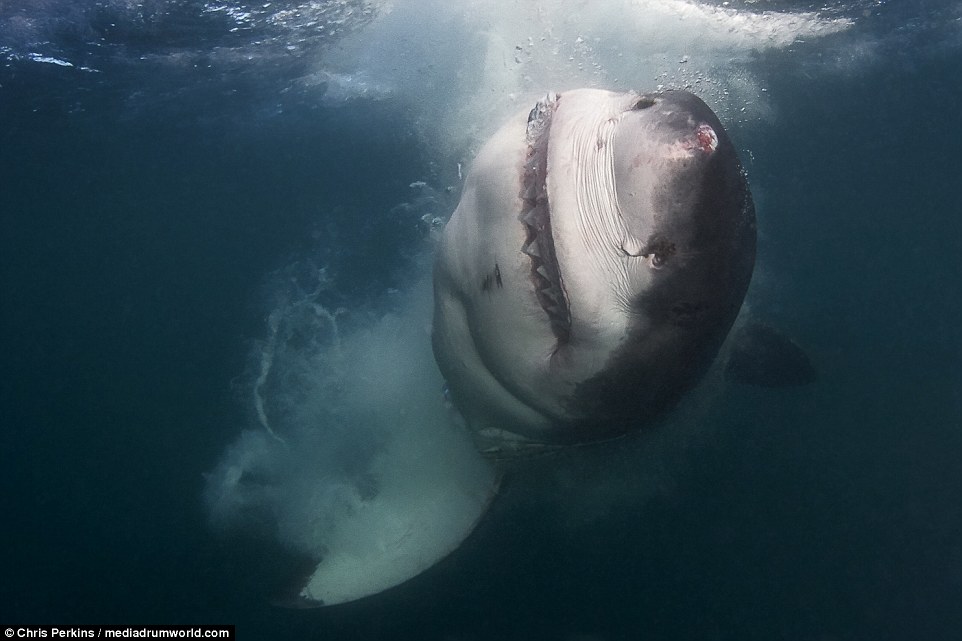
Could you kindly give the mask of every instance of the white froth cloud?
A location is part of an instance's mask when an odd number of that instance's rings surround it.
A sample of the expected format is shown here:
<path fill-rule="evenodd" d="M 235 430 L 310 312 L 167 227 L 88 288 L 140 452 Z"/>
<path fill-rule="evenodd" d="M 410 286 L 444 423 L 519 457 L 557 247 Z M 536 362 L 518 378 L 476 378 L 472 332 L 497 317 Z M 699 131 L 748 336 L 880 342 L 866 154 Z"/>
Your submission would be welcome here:
<path fill-rule="evenodd" d="M 746 68 L 753 52 L 786 48 L 798 42 L 846 31 L 853 24 L 846 18 L 827 18 L 813 12 L 750 12 L 684 0 L 614 0 L 607 2 L 577 2 L 570 0 L 548 0 L 536 3 L 483 0 L 456 3 L 437 0 L 397 0 L 381 5 L 371 23 L 344 39 L 336 51 L 326 52 L 318 66 L 344 74 L 359 74 L 409 103 L 425 138 L 453 153 L 468 148 L 467 155 L 509 115 L 521 109 L 546 90 L 563 90 L 581 86 L 617 89 L 653 90 L 660 86 L 690 88 L 707 99 L 726 119 L 766 117 L 767 109 L 761 87 Z"/>
<path fill-rule="evenodd" d="M 281 301 L 272 315 L 269 336 L 255 351 L 259 365 L 250 391 L 260 427 L 242 432 L 208 476 L 204 496 L 213 526 L 219 530 L 241 529 L 271 536 L 289 549 L 317 560 L 317 570 L 300 589 L 303 599 L 329 604 L 356 599 L 391 587 L 420 573 L 457 547 L 474 527 L 497 488 L 495 470 L 482 458 L 443 399 L 441 376 L 431 355 L 430 336 L 431 293 L 427 278 L 411 291 L 403 309 L 371 323 L 345 323 L 336 310 L 328 311 L 316 300 L 322 286 L 298 298 Z"/>

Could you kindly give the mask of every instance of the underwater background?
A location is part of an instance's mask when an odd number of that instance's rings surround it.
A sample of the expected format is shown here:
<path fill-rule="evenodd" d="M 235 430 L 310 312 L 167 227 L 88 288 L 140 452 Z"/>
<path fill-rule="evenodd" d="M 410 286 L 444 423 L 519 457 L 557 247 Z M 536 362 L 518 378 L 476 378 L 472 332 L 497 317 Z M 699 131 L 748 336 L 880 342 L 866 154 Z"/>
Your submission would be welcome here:
<path fill-rule="evenodd" d="M 962 3 L 955 0 L 850 2 L 623 0 L 609 2 L 225 1 L 26 0 L 0 3 L 0 546 L 0 623 L 234 624 L 243 639 L 932 639 L 956 639 L 962 624 L 962 208 L 958 193 L 962 129 Z M 809 386 L 768 391 L 711 380 L 695 404 L 659 427 L 659 451 L 637 462 L 651 471 L 626 481 L 603 463 L 504 487 L 491 512 L 457 551 L 417 578 L 379 595 L 331 608 L 291 609 L 279 598 L 312 567 L 281 530 L 292 504 L 272 493 L 249 517 L 220 528 L 207 482 L 240 433 L 262 433 L 264 411 L 285 430 L 297 419 L 314 353 L 337 340 L 334 317 L 350 330 L 403 310 L 427 273 L 437 229 L 457 204 L 463 168 L 504 117 L 528 107 L 545 91 L 579 86 L 619 89 L 690 88 L 716 110 L 740 152 L 759 210 L 759 255 L 747 307 L 803 344 L 820 376 Z M 267 354 L 278 357 L 270 380 L 260 380 Z M 672 423 L 698 422 L 672 443 Z"/>

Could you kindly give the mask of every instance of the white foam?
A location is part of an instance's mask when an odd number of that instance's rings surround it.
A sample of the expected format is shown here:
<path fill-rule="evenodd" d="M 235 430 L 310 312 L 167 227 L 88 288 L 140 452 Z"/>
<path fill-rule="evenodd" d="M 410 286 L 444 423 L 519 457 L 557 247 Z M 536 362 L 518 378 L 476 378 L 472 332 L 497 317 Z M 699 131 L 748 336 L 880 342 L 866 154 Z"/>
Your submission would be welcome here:
<path fill-rule="evenodd" d="M 309 600 L 332 604 L 378 592 L 417 575 L 457 547 L 473 528 L 496 490 L 497 481 L 493 468 L 477 453 L 467 432 L 444 405 L 441 377 L 431 355 L 429 327 L 431 304 L 427 279 L 409 293 L 407 304 L 398 314 L 387 314 L 372 324 L 341 328 L 338 311 L 328 311 L 317 302 L 320 287 L 300 299 L 283 301 L 270 316 L 268 339 L 259 347 L 252 401 L 262 430 L 245 431 L 226 453 L 208 479 L 205 495 L 214 525 L 225 528 L 267 529 L 289 548 L 317 559 L 320 565 L 300 594 Z"/>
<path fill-rule="evenodd" d="M 438 0 L 399 0 L 381 5 L 374 19 L 318 59 L 318 67 L 348 74 L 360 72 L 379 86 L 387 87 L 410 104 L 424 136 L 442 151 L 467 157 L 504 119 L 546 91 L 583 87 L 649 91 L 660 86 L 692 89 L 707 99 L 726 122 L 734 118 L 767 117 L 768 109 L 761 87 L 746 67 L 752 52 L 785 48 L 802 41 L 834 34 L 850 28 L 851 20 L 823 17 L 813 12 L 749 12 L 684 0 L 616 0 L 592 3 L 550 0 L 535 3 L 483 0 L 455 3 Z"/>
<path fill-rule="evenodd" d="M 73 63 L 57 58 L 49 56 L 45 56 L 38 53 L 31 53 L 27 56 L 31 61 L 66 67 L 74 67 Z"/>

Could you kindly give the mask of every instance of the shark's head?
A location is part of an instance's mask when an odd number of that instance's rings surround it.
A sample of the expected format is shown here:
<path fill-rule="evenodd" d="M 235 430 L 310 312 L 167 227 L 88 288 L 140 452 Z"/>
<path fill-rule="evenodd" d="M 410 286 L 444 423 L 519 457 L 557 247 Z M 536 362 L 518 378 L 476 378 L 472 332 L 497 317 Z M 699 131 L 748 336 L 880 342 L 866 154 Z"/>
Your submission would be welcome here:
<path fill-rule="evenodd" d="M 600 439 L 650 421 L 695 384 L 709 367 L 741 306 L 754 264 L 755 222 L 751 195 L 732 144 L 714 113 L 695 95 L 682 91 L 642 94 L 583 89 L 545 96 L 529 112 L 508 123 L 481 151 L 467 180 L 463 197 L 445 232 L 436 269 L 435 354 L 456 403 L 474 429 L 489 441 L 518 437 L 539 442 L 582 442 Z"/>

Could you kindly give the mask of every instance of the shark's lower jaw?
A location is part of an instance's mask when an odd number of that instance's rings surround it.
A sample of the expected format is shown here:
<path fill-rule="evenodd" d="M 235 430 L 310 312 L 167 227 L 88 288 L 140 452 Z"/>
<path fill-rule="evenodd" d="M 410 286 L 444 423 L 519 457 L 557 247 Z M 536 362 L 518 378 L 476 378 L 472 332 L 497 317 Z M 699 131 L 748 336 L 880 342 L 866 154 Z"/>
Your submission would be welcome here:
<path fill-rule="evenodd" d="M 551 120 L 559 100 L 558 94 L 549 93 L 538 102 L 529 114 L 526 132 L 527 150 L 522 176 L 520 197 L 523 205 L 518 219 L 525 225 L 526 239 L 521 251 L 531 259 L 531 278 L 539 304 L 546 313 L 552 330 L 559 344 L 567 343 L 570 338 L 571 324 L 570 311 L 557 259 L 551 230 L 550 207 L 546 188 L 548 143 L 550 135 Z"/>

